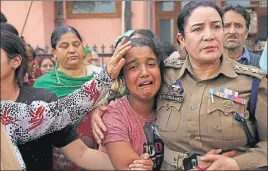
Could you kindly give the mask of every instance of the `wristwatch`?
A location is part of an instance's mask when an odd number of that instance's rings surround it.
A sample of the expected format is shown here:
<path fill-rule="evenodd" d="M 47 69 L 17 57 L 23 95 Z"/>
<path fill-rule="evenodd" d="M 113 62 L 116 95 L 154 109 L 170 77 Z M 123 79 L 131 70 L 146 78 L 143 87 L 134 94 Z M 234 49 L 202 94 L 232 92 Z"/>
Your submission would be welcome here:
<path fill-rule="evenodd" d="M 183 161 L 183 165 L 184 171 L 189 171 L 187 170 L 193 169 L 197 167 L 201 156 L 199 153 L 195 152 L 189 152 L 187 153 L 188 157 L 184 158 Z"/>

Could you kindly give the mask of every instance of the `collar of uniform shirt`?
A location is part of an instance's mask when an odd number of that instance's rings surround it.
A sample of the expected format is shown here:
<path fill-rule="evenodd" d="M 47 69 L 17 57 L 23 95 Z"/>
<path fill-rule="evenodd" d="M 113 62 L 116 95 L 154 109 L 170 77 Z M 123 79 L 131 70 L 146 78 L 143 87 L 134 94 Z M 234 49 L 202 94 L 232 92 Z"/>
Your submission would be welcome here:
<path fill-rule="evenodd" d="M 244 46 L 243 48 L 243 52 L 242 56 L 241 56 L 236 60 L 239 61 L 243 59 L 246 59 L 249 64 L 250 60 L 249 52 Z"/>
<path fill-rule="evenodd" d="M 232 65 L 227 59 L 222 56 L 221 57 L 221 62 L 219 70 L 216 76 L 210 79 L 212 79 L 216 77 L 221 73 L 226 76 L 232 78 L 234 78 L 238 76 L 234 70 L 233 66 Z M 187 56 L 185 62 L 182 67 L 178 75 L 177 79 L 180 79 L 182 77 L 186 70 L 188 70 L 194 77 L 195 75 L 192 68 L 190 63 L 189 56 Z"/>

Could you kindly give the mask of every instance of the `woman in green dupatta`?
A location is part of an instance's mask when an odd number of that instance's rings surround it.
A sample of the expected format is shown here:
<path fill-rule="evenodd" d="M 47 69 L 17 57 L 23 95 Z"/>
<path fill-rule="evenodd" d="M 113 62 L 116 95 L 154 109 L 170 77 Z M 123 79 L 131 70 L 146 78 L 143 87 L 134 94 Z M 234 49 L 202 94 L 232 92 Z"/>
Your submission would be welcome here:
<path fill-rule="evenodd" d="M 75 90 L 80 88 L 84 83 L 93 78 L 95 73 L 99 73 L 102 69 L 93 65 L 87 66 L 83 64 L 83 59 L 85 55 L 83 50 L 82 39 L 80 35 L 77 30 L 72 27 L 68 26 L 61 26 L 54 30 L 51 36 L 51 45 L 53 49 L 53 55 L 57 60 L 56 67 L 46 74 L 38 78 L 33 86 L 37 88 L 43 88 L 51 91 L 61 98 L 71 93 Z M 80 121 L 74 125 L 77 126 L 77 130 L 83 142 L 89 147 L 95 149 L 97 148 L 97 144 L 93 136 L 91 126 L 91 118 L 89 113 Z M 55 149 L 53 153 L 53 168 L 56 170 L 74 170 L 79 169 L 76 165 L 72 163 L 64 157 L 64 155 L 60 153 L 58 149 Z"/>

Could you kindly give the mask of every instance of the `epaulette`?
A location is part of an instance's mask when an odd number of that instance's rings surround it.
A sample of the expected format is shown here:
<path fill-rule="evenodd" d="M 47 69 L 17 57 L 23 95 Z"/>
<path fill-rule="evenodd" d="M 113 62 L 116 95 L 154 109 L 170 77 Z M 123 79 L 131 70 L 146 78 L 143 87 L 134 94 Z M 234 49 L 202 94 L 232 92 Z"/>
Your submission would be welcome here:
<path fill-rule="evenodd" d="M 164 63 L 164 66 L 168 68 L 182 68 L 183 64 L 184 64 L 185 60 L 177 60 L 175 61 L 171 61 Z"/>
<path fill-rule="evenodd" d="M 261 79 L 266 75 L 265 71 L 262 70 L 254 66 L 239 64 L 241 63 L 233 63 L 233 66 L 236 73 L 241 74 L 248 75 Z"/>

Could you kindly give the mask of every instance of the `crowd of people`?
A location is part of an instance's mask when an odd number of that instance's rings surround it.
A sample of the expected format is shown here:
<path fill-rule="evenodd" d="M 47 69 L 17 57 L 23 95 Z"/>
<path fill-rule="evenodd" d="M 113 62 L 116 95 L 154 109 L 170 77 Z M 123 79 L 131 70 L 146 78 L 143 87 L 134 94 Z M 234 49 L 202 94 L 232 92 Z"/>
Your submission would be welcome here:
<path fill-rule="evenodd" d="M 164 170 L 234 170 L 267 169 L 267 44 L 261 56 L 248 51 L 245 46 L 251 19 L 245 8 L 239 5 L 229 5 L 221 9 L 215 3 L 202 1 L 198 2 L 191 1 L 183 7 L 177 19 L 178 34 L 176 46 L 161 41 L 154 32 L 148 29 L 130 30 L 117 38 L 113 55 L 106 65 L 101 63 L 98 55 L 92 48 L 84 47 L 80 33 L 73 27 L 66 25 L 56 28 L 51 35 L 52 58 L 46 55 L 35 51 L 1 13 L 1 120 L 1 141 L 7 148 L 1 148 L 1 165 L 4 169 L 47 170 Z"/>

